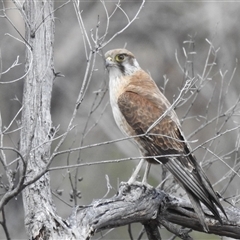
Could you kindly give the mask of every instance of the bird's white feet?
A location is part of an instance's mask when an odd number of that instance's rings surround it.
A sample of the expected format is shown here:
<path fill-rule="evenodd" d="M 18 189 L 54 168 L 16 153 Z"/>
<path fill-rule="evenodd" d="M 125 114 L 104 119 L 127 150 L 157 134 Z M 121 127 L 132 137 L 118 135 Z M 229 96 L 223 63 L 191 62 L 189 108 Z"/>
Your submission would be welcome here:
<path fill-rule="evenodd" d="M 145 169 L 143 178 L 141 183 L 138 182 L 137 179 L 139 173 L 145 161 L 146 160 L 142 159 L 141 160 L 134 171 L 132 175 L 128 181 L 128 183 L 129 185 L 137 182 L 138 184 L 143 185 L 150 187 L 153 187 L 147 183 L 147 180 L 150 169 L 151 164 L 147 162 L 146 168 Z"/>

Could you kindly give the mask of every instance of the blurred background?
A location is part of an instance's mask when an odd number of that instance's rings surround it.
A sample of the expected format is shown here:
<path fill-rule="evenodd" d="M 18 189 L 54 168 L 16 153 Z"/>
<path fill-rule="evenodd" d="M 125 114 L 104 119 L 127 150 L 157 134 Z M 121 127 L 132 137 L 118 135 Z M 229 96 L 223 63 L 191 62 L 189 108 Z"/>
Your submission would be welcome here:
<path fill-rule="evenodd" d="M 183 120 L 183 131 L 191 142 L 198 160 L 203 162 L 207 174 L 215 189 L 223 193 L 224 197 L 237 200 L 239 177 L 235 177 L 229 185 L 227 177 L 223 177 L 238 161 L 239 130 L 235 127 L 239 125 L 239 108 L 237 104 L 240 88 L 238 59 L 240 55 L 240 3 L 215 1 L 147 1 L 134 22 L 124 31 L 107 44 L 98 54 L 85 96 L 79 108 L 77 116 L 74 122 L 75 128 L 69 133 L 60 150 L 89 145 L 123 138 L 114 121 L 109 103 L 108 90 L 108 75 L 104 68 L 103 53 L 111 49 L 124 47 L 133 52 L 141 67 L 149 72 L 160 88 L 164 88 L 165 94 L 171 103 L 176 99 L 183 84 L 185 77 L 182 67 L 198 80 L 195 86 L 202 86 L 194 100 L 194 96 L 182 106 L 177 106 L 176 110 L 179 118 Z M 55 34 L 54 53 L 55 70 L 66 77 L 56 78 L 54 82 L 52 100 L 52 117 L 53 125 L 59 128 L 58 135 L 63 134 L 68 127 L 85 74 L 87 63 L 83 38 L 71 0 L 55 12 Z M 54 201 L 59 215 L 64 218 L 69 217 L 73 204 L 84 205 L 90 204 L 94 199 L 113 196 L 117 191 L 119 183 L 128 180 L 138 160 L 129 160 L 82 167 L 75 169 L 50 171 Z M 7 85 L 3 83 L 17 79 L 24 75 L 25 47 L 16 29 L 24 36 L 25 29 L 21 16 L 11 1 L 2 1 L 0 15 L 4 16 L 3 8 L 14 26 L 4 17 L 0 17 L 0 65 L 2 74 L 0 80 L 0 111 L 2 119 L 2 126 L 7 126 L 22 106 L 23 79 Z M 129 23 L 126 14 L 130 20 L 135 16 L 139 9 L 142 1 L 121 1 L 121 7 L 115 8 L 118 1 L 96 1 L 81 1 L 80 5 L 81 15 L 92 46 L 91 31 L 94 35 L 99 20 L 98 36 L 100 37 L 107 33 L 105 42 Z M 137 149 L 130 141 L 121 141 L 114 143 L 101 145 L 68 154 L 60 155 L 55 158 L 51 167 L 64 166 L 69 164 L 98 162 L 139 156 Z M 5 209 L 7 224 L 12 239 L 26 239 L 21 195 L 9 202 Z M 111 231 L 102 239 L 129 239 L 126 226 Z M 156 187 L 161 180 L 161 166 L 151 168 L 149 183 Z M 7 135 L 4 139 L 4 146 L 18 147 L 19 131 Z M 193 239 L 218 239 L 217 237 L 198 233 L 192 233 Z M 142 225 L 133 224 L 133 234 L 136 239 Z M 161 231 L 163 239 L 168 239 L 173 235 L 166 231 Z M 16 129 L 19 125 L 20 113 L 10 130 Z M 7 152 L 8 162 L 12 161 L 17 157 L 12 153 Z M 72 186 L 79 191 L 78 198 L 72 197 Z M 206 123 L 220 114 L 219 120 L 210 124 Z M 65 1 L 55 1 L 55 8 L 60 7 Z M 108 28 L 106 10 L 110 16 L 116 8 L 110 20 Z M 0 239 L 5 239 L 4 231 L 0 227 Z M 0 167 L 0 175 L 4 182 L 4 170 Z M 222 135 L 212 142 L 208 140 L 218 135 Z M 101 233 L 96 235 L 97 239 L 106 233 Z M 226 129 L 236 129 L 225 134 Z M 210 66 L 216 56 L 214 67 Z M 206 142 L 205 147 L 197 147 Z M 206 150 L 214 151 L 215 155 Z M 5 193 L 2 188 L 0 194 Z M 53 145 L 54 150 L 57 140 Z M 235 106 L 234 110 L 228 110 Z"/>

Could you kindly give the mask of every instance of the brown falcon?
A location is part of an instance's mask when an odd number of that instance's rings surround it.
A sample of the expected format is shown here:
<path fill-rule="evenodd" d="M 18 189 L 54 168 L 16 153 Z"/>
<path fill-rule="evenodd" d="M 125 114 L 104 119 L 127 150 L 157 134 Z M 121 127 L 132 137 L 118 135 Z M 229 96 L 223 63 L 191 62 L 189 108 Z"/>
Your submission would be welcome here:
<path fill-rule="evenodd" d="M 159 89 L 149 74 L 142 70 L 133 54 L 125 49 L 115 49 L 109 51 L 105 54 L 106 64 L 109 74 L 109 80 L 110 102 L 115 120 L 118 126 L 126 136 L 132 136 L 134 141 L 149 164 L 152 163 L 161 163 L 170 171 L 181 186 L 185 189 L 190 200 L 191 201 L 203 227 L 207 232 L 208 228 L 204 220 L 205 216 L 200 203 L 203 203 L 222 224 L 222 220 L 217 206 L 226 217 L 226 214 L 207 177 L 191 152 L 190 147 L 185 140 L 181 130 L 181 126 L 175 111 L 171 109 L 171 105 Z M 139 165 L 130 179 L 129 183 L 135 181 L 137 175 L 143 163 L 142 159 Z M 144 175 L 145 180 L 149 170 L 149 166 Z"/>

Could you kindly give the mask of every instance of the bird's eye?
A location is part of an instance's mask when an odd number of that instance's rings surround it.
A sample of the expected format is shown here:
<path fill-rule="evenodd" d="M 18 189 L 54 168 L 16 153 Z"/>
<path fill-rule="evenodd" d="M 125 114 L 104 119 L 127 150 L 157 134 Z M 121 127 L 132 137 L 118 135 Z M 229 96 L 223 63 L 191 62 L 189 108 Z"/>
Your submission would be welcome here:
<path fill-rule="evenodd" d="M 123 62 L 125 59 L 125 55 L 123 54 L 118 54 L 117 56 L 116 54 L 115 60 L 118 62 Z"/>

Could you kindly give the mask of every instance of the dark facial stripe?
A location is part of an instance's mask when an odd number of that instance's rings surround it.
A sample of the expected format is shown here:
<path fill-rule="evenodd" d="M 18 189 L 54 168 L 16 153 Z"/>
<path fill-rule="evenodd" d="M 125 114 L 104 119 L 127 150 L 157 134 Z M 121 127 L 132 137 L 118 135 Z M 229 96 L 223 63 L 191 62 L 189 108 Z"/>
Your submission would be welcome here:
<path fill-rule="evenodd" d="M 134 66 L 133 57 L 128 55 L 127 54 L 126 60 L 125 58 L 124 62 L 118 63 L 118 66 L 120 70 L 123 75 L 126 75 L 125 67 L 123 63 L 129 62 L 127 63 L 131 66 Z"/>
<path fill-rule="evenodd" d="M 123 63 L 118 63 L 118 66 L 122 74 L 125 75 L 125 67 L 121 64 Z"/>

